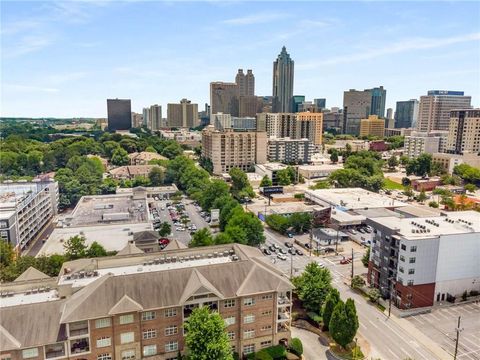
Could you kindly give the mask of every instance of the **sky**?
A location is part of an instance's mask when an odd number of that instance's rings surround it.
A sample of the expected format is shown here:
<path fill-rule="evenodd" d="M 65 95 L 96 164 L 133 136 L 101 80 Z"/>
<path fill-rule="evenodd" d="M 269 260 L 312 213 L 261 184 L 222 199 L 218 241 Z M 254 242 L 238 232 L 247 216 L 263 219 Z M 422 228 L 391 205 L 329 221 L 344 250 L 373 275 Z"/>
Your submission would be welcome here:
<path fill-rule="evenodd" d="M 5 1 L 1 0 L 1 103 L 0 116 L 25 117 L 106 117 L 106 98 L 128 98 L 132 100 L 132 111 L 141 112 L 142 108 L 154 104 L 161 104 L 166 117 L 166 104 L 187 98 L 198 104 L 200 111 L 209 100 L 209 83 L 213 81 L 233 81 L 238 68 L 253 69 L 256 82 L 256 95 L 272 95 L 272 64 L 284 45 L 295 62 L 294 94 L 305 95 L 307 100 L 327 98 L 327 107 L 342 106 L 344 90 L 364 89 L 382 85 L 387 89 L 387 107 L 395 108 L 396 101 L 418 98 L 432 89 L 460 90 L 472 96 L 472 105 L 480 107 L 480 2 L 434 2 L 390 2 L 368 1 L 346 2 L 275 2 L 209 1 L 205 2 L 151 1 Z"/>

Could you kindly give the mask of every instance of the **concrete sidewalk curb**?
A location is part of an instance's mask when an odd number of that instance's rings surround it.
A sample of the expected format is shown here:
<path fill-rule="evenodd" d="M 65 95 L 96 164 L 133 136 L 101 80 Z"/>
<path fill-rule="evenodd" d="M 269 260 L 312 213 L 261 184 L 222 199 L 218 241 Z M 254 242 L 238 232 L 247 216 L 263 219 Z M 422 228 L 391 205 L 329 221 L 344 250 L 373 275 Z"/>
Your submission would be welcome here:
<path fill-rule="evenodd" d="M 399 318 L 395 316 L 391 316 L 390 319 L 397 323 L 401 327 L 405 330 L 405 332 L 409 334 L 439 359 L 444 360 L 450 360 L 453 356 L 447 352 L 436 343 L 425 335 L 407 320 L 403 318 Z"/>

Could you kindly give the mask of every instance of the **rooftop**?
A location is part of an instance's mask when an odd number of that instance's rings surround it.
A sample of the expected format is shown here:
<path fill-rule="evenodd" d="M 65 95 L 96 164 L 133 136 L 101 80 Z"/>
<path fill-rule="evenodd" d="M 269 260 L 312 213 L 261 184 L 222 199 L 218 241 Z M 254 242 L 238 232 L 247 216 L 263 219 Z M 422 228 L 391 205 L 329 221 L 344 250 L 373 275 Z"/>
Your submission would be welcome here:
<path fill-rule="evenodd" d="M 257 164 L 254 166 L 260 168 L 258 169 L 273 171 L 286 169 L 287 167 L 288 166 L 281 163 L 266 163 L 264 164 Z"/>
<path fill-rule="evenodd" d="M 407 206 L 407 204 L 391 198 L 387 196 L 376 193 L 360 188 L 336 188 L 334 189 L 307 190 L 305 194 L 306 198 L 312 201 L 322 203 L 326 203 L 333 207 L 337 207 L 342 211 L 350 210 L 378 208 L 393 208 Z"/>
<path fill-rule="evenodd" d="M 462 211 L 460 212 L 452 212 L 445 216 L 439 216 L 420 218 L 405 218 L 391 217 L 373 218 L 372 221 L 376 223 L 397 231 L 399 235 L 408 240 L 414 240 L 437 237 L 445 235 L 459 234 L 480 233 L 480 224 L 478 211 Z"/>
<path fill-rule="evenodd" d="M 26 201 L 33 196 L 42 190 L 46 186 L 45 182 L 39 181 L 34 182 L 20 181 L 16 182 L 6 181 L 0 184 L 0 210 L 9 208 L 14 207 Z M 50 181 L 47 181 L 48 184 Z"/>

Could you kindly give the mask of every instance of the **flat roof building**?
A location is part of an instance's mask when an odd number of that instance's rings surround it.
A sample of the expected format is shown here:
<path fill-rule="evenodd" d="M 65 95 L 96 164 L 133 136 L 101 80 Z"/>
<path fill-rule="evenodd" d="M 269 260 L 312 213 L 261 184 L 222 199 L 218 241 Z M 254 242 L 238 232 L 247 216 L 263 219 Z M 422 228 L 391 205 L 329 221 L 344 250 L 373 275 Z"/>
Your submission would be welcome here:
<path fill-rule="evenodd" d="M 194 128 L 200 126 L 200 120 L 198 114 L 198 104 L 193 103 L 189 100 L 184 98 L 180 102 L 179 104 L 175 104 L 171 103 L 167 104 L 167 123 L 169 127 L 178 128 Z"/>
<path fill-rule="evenodd" d="M 129 130 L 132 126 L 132 125 L 131 99 L 107 99 L 108 125 L 108 131 Z"/>
<path fill-rule="evenodd" d="M 454 154 L 480 154 L 480 109 L 472 109 L 470 110 L 455 110 L 451 111 L 447 142 L 445 151 Z"/>
<path fill-rule="evenodd" d="M 299 164 L 310 163 L 313 154 L 315 150 L 315 148 L 311 140 L 307 139 L 271 138 L 268 141 L 268 161 L 278 161 L 289 164 Z"/>
<path fill-rule="evenodd" d="M 360 137 L 369 136 L 374 136 L 382 138 L 384 137 L 385 127 L 385 120 L 380 118 L 376 115 L 371 115 L 366 119 L 361 119 L 360 126 Z"/>

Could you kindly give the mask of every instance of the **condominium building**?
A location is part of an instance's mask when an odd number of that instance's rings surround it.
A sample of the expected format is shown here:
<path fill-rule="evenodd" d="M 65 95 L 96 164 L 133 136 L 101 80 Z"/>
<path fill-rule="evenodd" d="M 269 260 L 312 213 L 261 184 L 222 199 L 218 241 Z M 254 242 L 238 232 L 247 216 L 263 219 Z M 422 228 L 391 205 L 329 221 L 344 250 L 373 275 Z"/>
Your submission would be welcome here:
<path fill-rule="evenodd" d="M 210 82 L 210 94 L 211 114 L 219 113 L 223 113 L 230 114 L 233 116 L 238 116 L 239 112 L 239 89 L 237 83 L 219 82 Z"/>
<path fill-rule="evenodd" d="M 294 62 L 286 50 L 285 46 L 283 46 L 281 51 L 273 65 L 273 86 L 272 95 L 274 99 L 274 106 L 273 111 L 275 112 L 288 113 L 293 111 L 292 106 L 292 102 L 294 82 Z"/>
<path fill-rule="evenodd" d="M 167 123 L 169 127 L 180 128 L 194 128 L 199 126 L 200 122 L 198 114 L 198 104 L 191 103 L 191 101 L 184 98 L 180 102 L 179 104 L 167 104 Z"/>
<path fill-rule="evenodd" d="M 398 101 L 396 104 L 396 109 L 394 119 L 395 117 L 395 128 L 406 128 L 415 127 L 417 123 L 419 107 L 419 103 L 417 99 L 412 99 L 407 101 Z"/>
<path fill-rule="evenodd" d="M 136 113 L 132 112 L 132 120 L 131 118 L 132 123 L 132 127 L 137 128 L 139 128 L 143 126 L 143 114 Z"/>
<path fill-rule="evenodd" d="M 431 154 L 439 152 L 443 152 L 445 148 L 447 140 L 448 132 L 444 131 L 437 131 L 433 132 L 427 133 L 416 132 L 412 132 L 410 136 L 405 136 L 404 147 L 404 154 L 410 158 L 414 158 L 418 156 L 423 153 L 427 153 Z"/>
<path fill-rule="evenodd" d="M 323 111 L 323 131 L 327 130 L 328 129 L 333 129 L 339 132 L 341 131 L 342 126 L 343 114 L 342 109 L 337 109 L 339 108 L 334 109 L 332 108 L 331 110 L 327 110 Z"/>
<path fill-rule="evenodd" d="M 310 139 L 273 138 L 268 139 L 268 160 L 273 162 L 277 161 L 289 164 L 303 164 L 311 162 L 311 158 L 315 150 L 315 147 Z"/>
<path fill-rule="evenodd" d="M 359 91 L 354 89 L 344 92 L 343 105 L 343 133 L 355 135 L 358 135 L 360 130 L 360 120 L 366 118 L 371 114 L 372 95 L 370 90 Z"/>
<path fill-rule="evenodd" d="M 149 117 L 150 113 L 149 108 L 144 108 L 142 109 L 143 117 L 143 121 L 142 126 L 148 127 L 150 123 L 150 119 Z"/>
<path fill-rule="evenodd" d="M 21 182 L 5 182 L 0 184 L 0 241 L 5 241 L 13 245 L 16 249 L 20 251 L 26 248 L 39 234 L 58 211 L 59 192 L 58 191 L 58 182 L 50 181 Z"/>
<path fill-rule="evenodd" d="M 376 115 L 371 115 L 366 119 L 361 119 L 360 128 L 360 137 L 367 136 L 376 136 L 382 138 L 384 137 L 385 127 L 385 120 L 380 118 Z"/>
<path fill-rule="evenodd" d="M 197 307 L 207 307 L 216 312 L 224 319 L 231 348 L 242 356 L 290 339 L 292 283 L 266 261 L 262 261 L 261 250 L 238 244 L 175 250 L 146 254 L 134 252 L 110 257 L 77 260 L 65 263 L 58 278 L 50 278 L 31 267 L 14 282 L 1 285 L 0 319 L 1 345 L 0 354 L 2 359 L 55 359 L 59 358 L 97 360 L 115 360 L 152 358 L 158 360 L 172 360 L 185 353 L 185 335 L 183 324 Z"/>
<path fill-rule="evenodd" d="M 445 216 L 414 218 L 391 217 L 373 218 L 367 218 L 366 223 L 374 229 L 374 237 L 372 243 L 368 272 L 368 281 L 370 285 L 378 288 L 384 297 L 390 297 L 397 307 L 404 309 L 432 306 L 436 303 L 459 299 L 464 291 L 480 291 L 480 264 L 478 260 L 478 240 L 480 236 L 480 224 L 478 220 L 478 213 L 474 211 L 452 212 Z"/>
<path fill-rule="evenodd" d="M 159 131 L 162 127 L 162 107 L 159 105 L 155 104 L 150 107 L 149 112 L 149 116 L 148 118 L 149 122 L 146 126 L 152 131 Z"/>
<path fill-rule="evenodd" d="M 128 130 L 132 127 L 131 114 L 131 99 L 107 99 L 108 125 L 108 131 L 124 130 Z"/>
<path fill-rule="evenodd" d="M 296 114 L 296 138 L 308 138 L 316 146 L 322 145 L 323 123 L 323 113 L 300 112 Z"/>
<path fill-rule="evenodd" d="M 419 112 L 417 124 L 417 130 L 423 132 L 428 132 L 434 130 L 449 130 L 450 114 L 451 110 L 460 109 L 471 109 L 471 96 L 464 96 L 464 92 L 458 91 L 430 90 L 426 96 L 420 96 Z"/>
<path fill-rule="evenodd" d="M 257 115 L 257 130 L 267 132 L 268 137 L 284 138 L 287 137 L 292 138 L 296 138 L 296 123 L 297 121 L 296 114 L 290 113 L 261 113 Z"/>
<path fill-rule="evenodd" d="M 251 170 L 256 163 L 262 164 L 266 162 L 267 144 L 267 136 L 266 132 L 256 131 L 248 131 L 238 132 L 231 129 L 226 129 L 223 131 L 216 130 L 213 126 L 209 126 L 202 131 L 202 156 L 211 160 L 213 167 L 213 173 L 217 175 L 228 173 L 230 169 L 237 167 L 244 171 Z"/>
<path fill-rule="evenodd" d="M 231 121 L 232 125 L 232 129 L 236 131 L 256 131 L 256 118 L 254 117 L 232 117 Z"/>
<path fill-rule="evenodd" d="M 480 109 L 473 109 L 471 110 L 452 110 L 450 116 L 450 122 L 446 148 L 446 152 L 454 154 L 468 154 L 466 153 L 480 154 Z"/>

